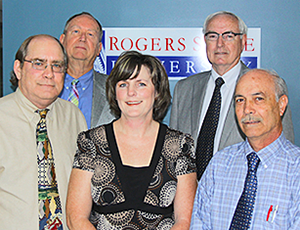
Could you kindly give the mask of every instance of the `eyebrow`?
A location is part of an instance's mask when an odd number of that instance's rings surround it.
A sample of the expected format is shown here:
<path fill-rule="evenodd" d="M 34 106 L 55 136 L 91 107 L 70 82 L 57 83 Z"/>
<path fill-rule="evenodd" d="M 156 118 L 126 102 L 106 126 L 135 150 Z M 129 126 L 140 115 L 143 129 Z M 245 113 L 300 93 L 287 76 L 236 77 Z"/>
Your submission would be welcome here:
<path fill-rule="evenodd" d="M 256 96 L 260 95 L 265 96 L 265 93 L 264 93 L 260 91 L 260 92 L 253 93 L 250 95 L 255 96 Z M 234 98 L 241 97 L 246 97 L 240 94 L 236 94 L 235 93 Z"/>
<path fill-rule="evenodd" d="M 46 62 L 49 60 L 45 59 L 37 58 L 34 58 L 30 60 L 33 60 L 42 62 Z M 50 63 L 60 63 L 60 64 L 64 63 L 64 61 L 54 60 Z"/>

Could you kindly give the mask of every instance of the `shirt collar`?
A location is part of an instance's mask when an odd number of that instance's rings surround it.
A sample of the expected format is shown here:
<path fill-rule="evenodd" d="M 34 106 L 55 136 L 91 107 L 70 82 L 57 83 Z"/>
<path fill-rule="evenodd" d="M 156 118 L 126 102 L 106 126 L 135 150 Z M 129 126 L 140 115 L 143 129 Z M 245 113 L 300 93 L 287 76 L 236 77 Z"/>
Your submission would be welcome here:
<path fill-rule="evenodd" d="M 29 121 L 32 121 L 36 120 L 36 116 L 37 117 L 39 118 L 39 114 L 35 112 L 39 109 L 37 106 L 36 106 L 30 101 L 25 97 L 19 88 L 17 88 L 15 93 L 18 101 L 20 105 L 21 109 L 26 117 Z M 54 105 L 57 100 L 57 98 L 55 101 L 45 108 L 49 109 L 49 113 L 48 111 L 47 116 L 49 119 L 52 119 L 52 114 Z"/>
<path fill-rule="evenodd" d="M 266 168 L 275 160 L 280 153 L 283 145 L 284 146 L 285 146 L 287 141 L 283 133 L 283 131 L 280 136 L 274 141 L 270 144 L 257 152 L 256 153 L 260 159 L 262 165 Z M 244 148 L 245 157 L 249 154 L 253 152 L 255 152 L 250 145 L 248 141 L 248 139 L 246 139 L 246 144 Z"/>
<path fill-rule="evenodd" d="M 77 86 L 83 88 L 87 88 L 87 87 L 93 79 L 93 69 L 92 69 L 86 73 L 79 78 L 77 79 L 79 80 L 78 84 L 81 84 Z M 67 87 L 71 87 L 71 82 L 76 78 L 74 78 L 70 75 L 67 73 L 66 74 L 65 80 L 65 84 Z"/>
<path fill-rule="evenodd" d="M 226 83 L 222 86 L 223 88 L 225 84 L 225 87 L 231 87 L 231 85 L 235 84 L 240 72 L 241 68 L 241 62 L 239 61 L 236 65 L 223 75 L 221 76 L 212 68 L 212 70 L 211 75 L 214 81 L 218 78 L 218 77 L 222 77 L 225 82 Z"/>

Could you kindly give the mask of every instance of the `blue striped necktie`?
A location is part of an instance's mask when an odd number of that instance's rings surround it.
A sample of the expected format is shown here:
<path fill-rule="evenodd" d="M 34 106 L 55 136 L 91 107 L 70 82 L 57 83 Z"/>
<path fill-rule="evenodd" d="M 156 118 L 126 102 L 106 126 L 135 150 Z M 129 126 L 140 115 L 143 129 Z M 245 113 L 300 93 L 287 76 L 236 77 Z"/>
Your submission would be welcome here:
<path fill-rule="evenodd" d="M 71 89 L 68 99 L 68 101 L 72 102 L 72 103 L 78 107 L 79 103 L 79 95 L 77 87 L 77 85 L 79 81 L 78 79 L 74 79 L 71 83 L 72 87 L 72 91 Z"/>

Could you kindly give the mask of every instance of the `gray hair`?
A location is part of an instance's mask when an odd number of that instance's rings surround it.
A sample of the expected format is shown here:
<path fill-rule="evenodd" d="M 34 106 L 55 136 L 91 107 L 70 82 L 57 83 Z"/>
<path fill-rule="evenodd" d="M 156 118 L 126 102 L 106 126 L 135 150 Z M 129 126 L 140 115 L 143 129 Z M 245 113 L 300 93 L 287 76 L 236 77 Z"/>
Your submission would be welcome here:
<path fill-rule="evenodd" d="M 98 20 L 91 14 L 87 12 L 83 12 L 76 14 L 70 17 L 67 21 L 64 28 L 63 34 L 66 34 L 67 32 L 68 27 L 70 23 L 74 18 L 84 15 L 84 16 L 88 16 L 92 18 L 97 24 L 99 28 L 99 33 L 98 31 L 99 38 L 99 42 L 101 42 L 103 34 L 103 31 L 102 26 Z"/>
<path fill-rule="evenodd" d="M 236 15 L 230 12 L 226 11 L 220 11 L 213 13 L 208 16 L 205 21 L 203 27 L 203 33 L 204 35 L 207 31 L 207 27 L 211 20 L 215 17 L 219 15 L 228 15 L 234 17 L 237 21 L 238 19 L 239 31 L 240 33 L 245 34 L 247 35 L 248 29 L 246 25 L 242 19 Z M 242 39 L 242 34 L 241 37 Z"/>
<path fill-rule="evenodd" d="M 286 83 L 283 78 L 281 78 L 275 70 L 261 69 L 248 69 L 244 71 L 243 70 L 242 76 L 246 74 L 247 73 L 255 71 L 260 71 L 265 73 L 271 76 L 273 79 L 275 87 L 275 93 L 276 101 L 278 102 L 281 96 L 285 95 L 288 96 L 288 91 Z M 239 82 L 241 78 L 240 77 L 237 83 Z"/>

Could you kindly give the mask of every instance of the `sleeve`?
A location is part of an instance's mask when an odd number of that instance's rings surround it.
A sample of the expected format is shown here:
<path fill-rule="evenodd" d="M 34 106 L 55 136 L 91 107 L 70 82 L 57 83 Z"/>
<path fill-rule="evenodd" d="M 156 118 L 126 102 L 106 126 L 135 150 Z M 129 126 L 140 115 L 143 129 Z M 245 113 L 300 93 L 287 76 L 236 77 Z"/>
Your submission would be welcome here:
<path fill-rule="evenodd" d="M 176 163 L 176 167 L 175 171 L 177 176 L 183 175 L 191 173 L 196 172 L 196 159 L 195 154 L 194 141 L 190 134 L 183 134 L 179 136 L 180 144 L 180 153 Z"/>
<path fill-rule="evenodd" d="M 212 171 L 211 167 L 208 166 L 207 170 L 204 173 L 199 183 L 194 201 L 193 209 L 190 227 L 191 230 L 197 230 L 201 229 L 205 230 L 212 229 L 211 222 L 211 197 L 213 193 L 213 185 L 214 183 L 212 177 L 213 172 Z"/>
<path fill-rule="evenodd" d="M 77 148 L 76 153 L 74 159 L 73 168 L 94 172 L 94 162 L 96 151 L 96 147 L 92 140 L 89 137 L 89 131 L 85 132 L 81 132 L 78 136 L 77 141 Z"/>

